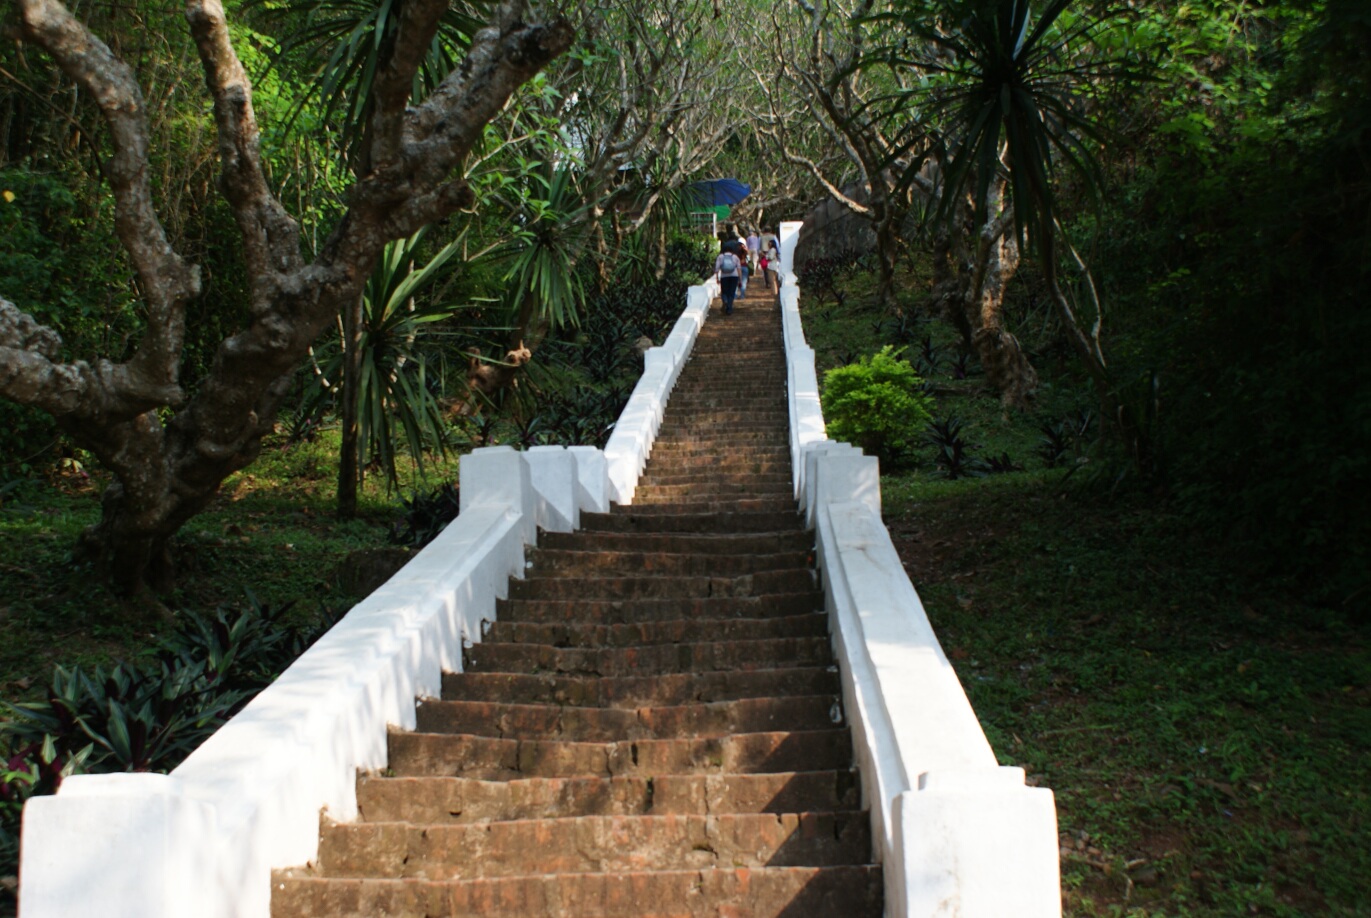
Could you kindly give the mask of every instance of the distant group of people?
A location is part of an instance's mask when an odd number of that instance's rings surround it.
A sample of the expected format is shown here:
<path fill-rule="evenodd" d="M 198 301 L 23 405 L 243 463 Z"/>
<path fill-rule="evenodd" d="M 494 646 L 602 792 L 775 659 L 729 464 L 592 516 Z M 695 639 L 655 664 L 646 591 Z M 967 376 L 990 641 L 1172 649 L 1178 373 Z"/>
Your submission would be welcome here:
<path fill-rule="evenodd" d="M 736 225 L 719 233 L 720 251 L 715 264 L 715 274 L 720 286 L 720 294 L 725 315 L 732 315 L 735 299 L 745 299 L 750 275 L 759 276 L 773 296 L 777 291 L 778 271 L 780 265 L 779 242 L 775 233 L 768 231 L 759 232 L 753 227 L 744 237 Z"/>

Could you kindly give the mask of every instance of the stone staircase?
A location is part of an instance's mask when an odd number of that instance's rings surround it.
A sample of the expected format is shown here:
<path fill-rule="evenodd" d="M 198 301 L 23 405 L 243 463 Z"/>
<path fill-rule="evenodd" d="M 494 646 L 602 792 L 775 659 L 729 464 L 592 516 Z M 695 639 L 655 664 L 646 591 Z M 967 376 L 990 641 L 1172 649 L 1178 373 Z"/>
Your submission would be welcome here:
<path fill-rule="evenodd" d="M 861 796 L 809 547 L 792 495 L 780 321 L 772 302 L 753 298 L 725 318 L 716 304 L 676 388 L 633 505 L 582 517 L 582 531 L 544 535 L 524 579 L 514 581 L 481 642 L 467 650 L 465 672 L 444 676 L 442 699 L 421 702 L 416 732 L 392 732 L 387 774 L 359 778 L 360 822 L 322 825 L 318 864 L 273 876 L 275 918 L 315 916 L 712 916 L 736 918 L 873 918 L 882 914 L 882 885 Z"/>

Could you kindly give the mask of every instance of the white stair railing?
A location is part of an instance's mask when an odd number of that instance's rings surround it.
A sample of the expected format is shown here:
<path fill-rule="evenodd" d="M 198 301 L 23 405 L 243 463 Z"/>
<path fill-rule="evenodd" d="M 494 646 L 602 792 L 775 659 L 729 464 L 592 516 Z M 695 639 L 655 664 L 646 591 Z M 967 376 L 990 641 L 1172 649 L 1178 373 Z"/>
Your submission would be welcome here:
<path fill-rule="evenodd" d="M 1061 913 L 1057 826 L 1052 791 L 1025 785 L 1022 768 L 1000 767 L 956 675 L 941 648 L 882 520 L 878 462 L 851 445 L 826 440 L 813 351 L 805 342 L 800 317 L 797 278 L 791 269 L 800 223 L 782 223 L 781 309 L 786 347 L 794 482 L 801 507 L 816 536 L 816 558 L 821 574 L 864 797 L 872 817 L 874 844 L 884 869 L 887 918 L 1059 918 Z"/>

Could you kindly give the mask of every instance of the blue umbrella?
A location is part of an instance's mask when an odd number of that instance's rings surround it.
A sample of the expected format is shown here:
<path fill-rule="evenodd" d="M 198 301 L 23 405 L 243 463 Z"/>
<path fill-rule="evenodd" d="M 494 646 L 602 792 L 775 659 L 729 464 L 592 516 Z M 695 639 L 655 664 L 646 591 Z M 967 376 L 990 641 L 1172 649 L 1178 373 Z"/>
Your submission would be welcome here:
<path fill-rule="evenodd" d="M 732 178 L 721 178 L 691 183 L 687 189 L 695 206 L 707 207 L 718 205 L 734 205 L 745 199 L 751 192 L 751 186 Z"/>

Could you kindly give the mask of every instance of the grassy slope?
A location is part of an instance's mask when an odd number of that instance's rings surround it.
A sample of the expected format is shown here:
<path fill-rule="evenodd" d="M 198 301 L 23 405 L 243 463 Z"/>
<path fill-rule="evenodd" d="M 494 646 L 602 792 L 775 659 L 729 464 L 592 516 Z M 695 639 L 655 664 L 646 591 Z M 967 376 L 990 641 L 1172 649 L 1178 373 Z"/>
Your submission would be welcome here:
<path fill-rule="evenodd" d="M 334 607 L 352 603 L 337 583 L 336 570 L 348 551 L 385 545 L 389 527 L 398 516 L 395 495 L 387 495 L 379 479 L 369 479 L 360 498 L 358 519 L 342 523 L 333 516 L 337 434 L 328 430 L 315 441 L 284 449 L 269 444 L 258 462 L 228 480 L 211 508 L 188 523 L 178 540 L 178 588 L 168 608 L 209 611 L 219 606 L 242 606 L 247 588 L 266 604 L 298 600 L 297 615 L 312 614 L 320 602 Z M 45 685 L 53 664 L 94 663 L 136 656 L 150 646 L 164 625 L 156 617 L 119 601 L 90 571 L 71 563 L 71 547 L 82 528 L 98 520 L 101 480 L 70 471 L 45 485 L 36 481 L 7 496 L 0 508 L 0 654 L 0 699 L 13 700 L 33 694 Z M 454 456 L 452 467 L 429 470 L 430 486 L 456 473 Z"/>
<path fill-rule="evenodd" d="M 957 412 L 985 456 L 1006 451 L 1029 471 L 951 483 L 933 478 L 929 453 L 913 456 L 913 467 L 883 480 L 886 517 L 899 550 L 1001 762 L 1026 767 L 1032 781 L 1055 789 L 1063 846 L 1063 894 L 1068 916 L 1371 915 L 1371 852 L 1366 844 L 1371 803 L 1371 664 L 1364 634 L 1231 568 L 1220 545 L 1204 542 L 1160 496 L 1138 491 L 1110 492 L 1044 468 L 1034 456 L 1038 421 L 1079 407 L 1073 366 L 1038 359 L 1045 382 L 1034 417 L 1005 413 L 975 374 L 963 382 L 939 375 L 939 413 Z M 806 330 L 822 370 L 886 342 L 858 277 L 845 304 L 806 303 Z M 955 337 L 941 322 L 920 330 L 945 344 Z"/>

